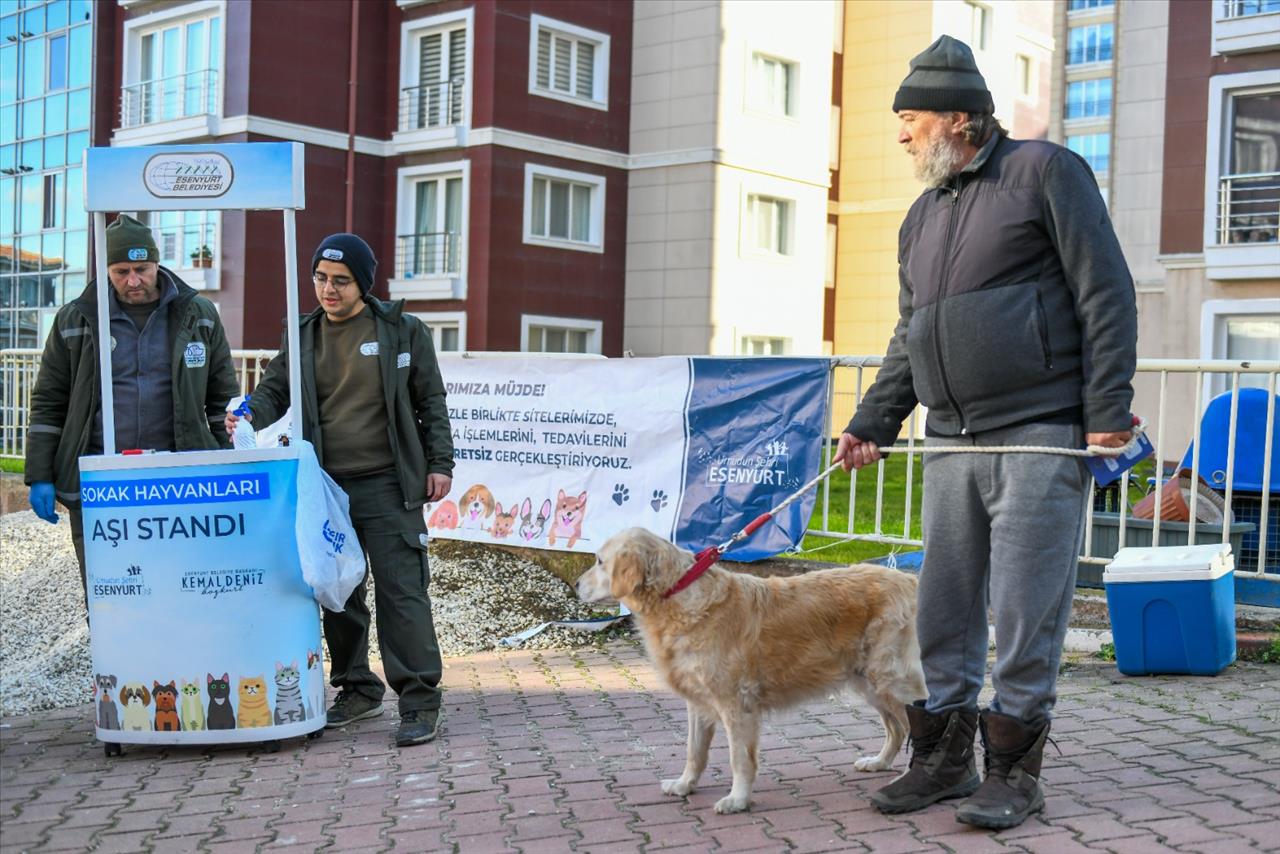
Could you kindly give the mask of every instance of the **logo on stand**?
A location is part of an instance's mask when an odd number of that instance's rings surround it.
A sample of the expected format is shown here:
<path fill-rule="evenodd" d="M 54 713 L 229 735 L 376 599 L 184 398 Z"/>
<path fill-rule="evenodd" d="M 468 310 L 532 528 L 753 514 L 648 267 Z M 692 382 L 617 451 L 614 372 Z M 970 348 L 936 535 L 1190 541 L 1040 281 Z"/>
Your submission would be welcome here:
<path fill-rule="evenodd" d="M 162 198 L 209 198 L 224 195 L 230 188 L 234 177 L 232 164 L 225 156 L 212 152 L 196 153 L 158 154 L 149 159 L 143 169 L 144 185 L 152 195 Z"/>

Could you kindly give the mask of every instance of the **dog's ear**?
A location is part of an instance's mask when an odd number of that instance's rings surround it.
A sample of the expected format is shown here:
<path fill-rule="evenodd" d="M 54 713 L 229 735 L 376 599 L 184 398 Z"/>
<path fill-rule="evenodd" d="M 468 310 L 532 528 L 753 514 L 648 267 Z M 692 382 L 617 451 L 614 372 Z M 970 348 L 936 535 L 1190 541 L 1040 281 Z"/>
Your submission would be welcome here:
<path fill-rule="evenodd" d="M 628 544 L 615 552 L 610 561 L 610 594 L 616 601 L 631 595 L 644 587 L 646 574 L 643 557 L 640 551 Z"/>
<path fill-rule="evenodd" d="M 500 502 L 496 502 L 496 513 L 500 516 L 504 515 L 502 506 Z"/>
<path fill-rule="evenodd" d="M 521 505 L 521 515 L 524 517 L 530 517 L 531 513 L 531 502 L 530 498 L 526 498 Z"/>
<path fill-rule="evenodd" d="M 139 688 L 141 692 L 142 705 L 147 706 L 151 701 L 151 696 L 148 691 L 144 685 L 140 685 Z"/>
<path fill-rule="evenodd" d="M 153 691 L 158 689 L 162 687 L 158 680 L 153 680 Z"/>
<path fill-rule="evenodd" d="M 110 684 L 111 688 L 115 688 L 118 683 L 117 677 L 114 675 L 109 675 L 106 677 Z"/>
<path fill-rule="evenodd" d="M 585 507 L 586 502 L 587 498 L 587 492 L 583 491 L 578 497 L 578 502 L 580 506 Z"/>

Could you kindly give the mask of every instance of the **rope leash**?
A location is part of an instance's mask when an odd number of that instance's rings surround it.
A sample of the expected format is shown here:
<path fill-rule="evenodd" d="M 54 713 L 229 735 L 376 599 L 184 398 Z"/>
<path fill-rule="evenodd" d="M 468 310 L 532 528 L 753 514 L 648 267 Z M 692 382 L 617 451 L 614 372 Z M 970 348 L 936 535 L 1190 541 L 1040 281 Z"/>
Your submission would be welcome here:
<path fill-rule="evenodd" d="M 982 447 L 978 446 L 925 446 L 889 449 L 883 454 L 900 453 L 1015 453 L 1050 454 L 1077 457 L 1104 457 L 1115 458 L 1126 455 L 1137 447 L 1146 427 L 1145 419 L 1135 417 L 1130 440 L 1124 445 L 1115 449 L 1091 444 L 1083 449 L 1028 445 Z M 663 594 L 663 598 L 669 598 L 689 586 L 710 568 L 729 548 L 748 537 L 775 516 L 841 467 L 843 462 L 834 462 L 816 477 L 809 481 L 775 507 L 754 519 L 722 544 L 708 547 L 697 554 L 689 570 Z"/>

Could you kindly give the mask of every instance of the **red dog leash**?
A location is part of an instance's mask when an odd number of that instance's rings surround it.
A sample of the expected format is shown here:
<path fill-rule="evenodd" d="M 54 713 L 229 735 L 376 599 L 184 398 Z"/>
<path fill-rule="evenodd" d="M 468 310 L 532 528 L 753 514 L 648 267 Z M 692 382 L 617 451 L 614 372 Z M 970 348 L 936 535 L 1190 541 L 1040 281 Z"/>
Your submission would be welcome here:
<path fill-rule="evenodd" d="M 663 593 L 663 599 L 668 598 L 689 586 L 703 574 L 733 545 L 749 536 L 788 506 L 835 471 L 842 463 L 836 462 L 768 512 L 760 515 L 722 544 L 708 547 L 697 554 L 692 565 L 686 572 L 673 586 Z"/>

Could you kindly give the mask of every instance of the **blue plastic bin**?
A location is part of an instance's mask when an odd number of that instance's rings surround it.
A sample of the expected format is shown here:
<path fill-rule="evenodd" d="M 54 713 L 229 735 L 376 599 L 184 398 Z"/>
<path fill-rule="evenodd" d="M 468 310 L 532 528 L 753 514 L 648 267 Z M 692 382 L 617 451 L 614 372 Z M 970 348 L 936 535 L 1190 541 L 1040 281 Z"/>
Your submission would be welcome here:
<path fill-rule="evenodd" d="M 1234 561 L 1229 544 L 1220 544 L 1122 549 L 1103 573 L 1118 668 L 1125 675 L 1178 674 L 1215 675 L 1235 660 Z"/>

